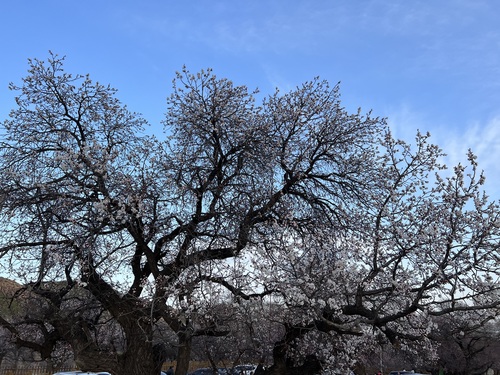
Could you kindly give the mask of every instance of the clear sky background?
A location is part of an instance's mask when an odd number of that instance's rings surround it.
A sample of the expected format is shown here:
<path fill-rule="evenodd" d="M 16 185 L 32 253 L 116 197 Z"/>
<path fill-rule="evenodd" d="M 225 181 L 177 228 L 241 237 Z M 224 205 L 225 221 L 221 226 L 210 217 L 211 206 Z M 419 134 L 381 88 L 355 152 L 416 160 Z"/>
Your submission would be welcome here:
<path fill-rule="evenodd" d="M 14 105 L 14 94 L 7 89 L 9 81 L 19 83 L 26 74 L 28 58 L 47 59 L 49 50 L 66 57 L 66 71 L 73 73 L 90 74 L 93 79 L 117 88 L 119 98 L 132 110 L 141 113 L 150 122 L 152 131 L 159 133 L 174 73 L 185 65 L 193 72 L 209 67 L 218 75 L 270 95 L 278 86 L 283 92 L 317 76 L 334 83 L 340 82 L 343 105 L 354 112 L 360 106 L 364 112 L 372 109 L 375 115 L 386 117 L 397 136 L 411 140 L 417 129 L 430 132 L 433 140 L 449 154 L 448 164 L 464 160 L 466 151 L 470 147 L 478 154 L 480 166 L 486 171 L 488 190 L 495 199 L 500 198 L 500 1 L 496 0 L 239 0 L 184 1 L 162 0 L 2 0 L 0 4 L 0 120 L 4 120 Z"/>

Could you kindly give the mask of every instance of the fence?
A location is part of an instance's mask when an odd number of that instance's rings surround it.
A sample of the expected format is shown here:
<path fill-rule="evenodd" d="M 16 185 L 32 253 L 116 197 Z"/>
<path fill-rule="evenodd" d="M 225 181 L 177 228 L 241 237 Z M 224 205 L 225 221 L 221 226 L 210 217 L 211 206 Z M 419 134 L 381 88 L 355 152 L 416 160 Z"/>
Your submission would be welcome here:
<path fill-rule="evenodd" d="M 70 371 L 77 371 L 76 367 L 60 367 L 53 369 L 48 368 L 47 363 L 37 363 L 27 364 L 23 363 L 14 368 L 0 367 L 0 375 L 51 375 L 57 372 Z M 174 362 L 165 362 L 163 366 L 163 370 L 165 371 L 171 366 L 175 367 L 176 363 Z M 200 366 L 200 362 L 194 362 L 190 364 L 190 371 Z"/>
<path fill-rule="evenodd" d="M 48 369 L 46 365 L 42 364 L 33 364 L 35 365 L 23 366 L 19 366 L 15 368 L 0 368 L 0 375 L 51 375 L 56 372 L 63 371 L 71 371 L 76 369 L 72 368 L 65 367 L 67 368 Z"/>

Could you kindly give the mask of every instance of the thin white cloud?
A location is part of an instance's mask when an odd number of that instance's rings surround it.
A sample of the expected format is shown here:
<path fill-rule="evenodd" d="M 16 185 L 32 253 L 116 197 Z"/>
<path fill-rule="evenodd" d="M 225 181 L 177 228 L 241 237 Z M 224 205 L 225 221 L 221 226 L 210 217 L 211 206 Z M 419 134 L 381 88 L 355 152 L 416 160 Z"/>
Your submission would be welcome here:
<path fill-rule="evenodd" d="M 459 163 L 467 164 L 466 154 L 470 148 L 477 157 L 480 170 L 484 170 L 486 178 L 485 190 L 492 199 L 500 200 L 500 114 L 485 123 L 476 122 L 465 128 L 455 127 L 449 124 L 433 124 L 420 113 L 412 110 L 407 106 L 403 106 L 398 110 L 393 112 L 389 117 L 389 124 L 395 136 L 412 143 L 417 130 L 424 132 L 430 131 L 431 141 L 439 146 L 447 155 L 443 161 L 449 168 Z"/>
<path fill-rule="evenodd" d="M 438 132 L 437 137 L 443 147 L 447 151 L 449 160 L 455 164 L 462 159 L 469 148 L 477 155 L 480 169 L 484 170 L 486 178 L 486 191 L 496 199 L 500 201 L 500 115 L 483 124 L 476 123 L 466 128 L 464 132 L 455 132 L 443 129 Z"/>

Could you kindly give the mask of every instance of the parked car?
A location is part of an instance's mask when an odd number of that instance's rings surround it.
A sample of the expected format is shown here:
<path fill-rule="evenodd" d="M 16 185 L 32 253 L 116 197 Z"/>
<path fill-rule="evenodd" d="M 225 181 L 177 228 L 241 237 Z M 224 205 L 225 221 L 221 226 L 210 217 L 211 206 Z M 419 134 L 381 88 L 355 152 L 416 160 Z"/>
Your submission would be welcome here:
<path fill-rule="evenodd" d="M 68 371 L 64 372 L 59 372 L 52 374 L 55 375 L 112 375 L 108 372 L 92 372 L 74 371 Z M 161 371 L 161 375 L 167 375 L 165 372 Z"/>
<path fill-rule="evenodd" d="M 234 367 L 231 371 L 231 374 L 234 375 L 253 375 L 257 367 L 256 365 L 248 364 L 244 364 L 242 365 L 238 365 Z"/>
<path fill-rule="evenodd" d="M 188 374 L 189 375 L 214 375 L 214 371 L 212 368 L 200 368 Z M 215 375 L 227 375 L 227 370 L 222 368 L 218 368 L 220 369 L 217 369 L 217 373 Z"/>

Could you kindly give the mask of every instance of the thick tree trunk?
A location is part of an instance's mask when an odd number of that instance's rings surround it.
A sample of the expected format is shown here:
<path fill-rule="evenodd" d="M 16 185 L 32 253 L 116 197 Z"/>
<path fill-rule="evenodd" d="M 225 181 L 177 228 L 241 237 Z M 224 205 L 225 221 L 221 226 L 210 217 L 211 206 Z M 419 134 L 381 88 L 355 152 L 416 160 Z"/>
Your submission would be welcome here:
<path fill-rule="evenodd" d="M 95 372 L 102 371 L 107 371 L 114 375 L 159 375 L 161 370 L 161 363 L 157 360 L 154 349 L 150 342 L 144 341 L 138 341 L 128 348 L 126 352 L 118 355 L 114 355 L 106 353 L 96 353 L 92 354 L 88 352 L 80 353 L 75 359 L 77 366 L 84 371 L 91 371 Z"/>
<path fill-rule="evenodd" d="M 305 331 L 296 327 L 287 326 L 284 339 L 275 343 L 273 350 L 273 365 L 260 373 L 268 375 L 301 375 L 306 374 L 310 375 L 319 374 L 321 371 L 321 364 L 317 358 L 313 355 L 307 356 L 304 362 L 301 366 L 294 366 L 293 362 L 288 357 L 288 347 L 291 342 L 298 337 L 300 337 Z"/>
<path fill-rule="evenodd" d="M 153 336 L 153 327 L 149 324 L 139 324 L 140 318 L 138 319 L 131 319 L 125 327 L 122 320 L 122 326 L 125 332 L 127 341 L 126 351 L 121 357 L 120 364 L 121 368 L 118 375 L 160 375 L 161 367 L 165 359 L 165 351 L 162 345 L 154 345 L 152 340 Z"/>
<path fill-rule="evenodd" d="M 127 347 L 127 352 L 120 354 L 104 353 L 100 352 L 80 351 L 75 359 L 77 366 L 84 371 L 91 371 L 95 372 L 102 371 L 107 371 L 115 375 L 159 375 L 163 361 L 159 357 L 150 341 L 138 340 Z"/>
<path fill-rule="evenodd" d="M 141 325 L 138 319 L 132 319 L 127 322 L 122 320 L 122 326 L 126 339 L 125 349 L 123 353 L 107 352 L 98 349 L 95 343 L 82 340 L 73 340 L 72 345 L 75 355 L 75 361 L 77 365 L 81 370 L 94 372 L 101 371 L 107 371 L 114 375 L 159 375 L 165 358 L 165 351 L 163 345 L 153 345 L 152 338 L 152 330 L 151 326 L 145 324 Z"/>
<path fill-rule="evenodd" d="M 157 359 L 155 355 L 153 346 L 151 342 L 141 341 L 134 343 L 127 348 L 127 352 L 122 357 L 120 373 L 112 375 L 159 375 L 161 370 L 161 363 L 157 363 Z"/>
<path fill-rule="evenodd" d="M 188 373 L 189 367 L 190 358 L 191 354 L 192 338 L 190 334 L 185 332 L 186 331 L 182 331 L 177 333 L 178 339 L 178 349 L 176 369 L 175 374 L 178 375 L 184 375 Z"/>

